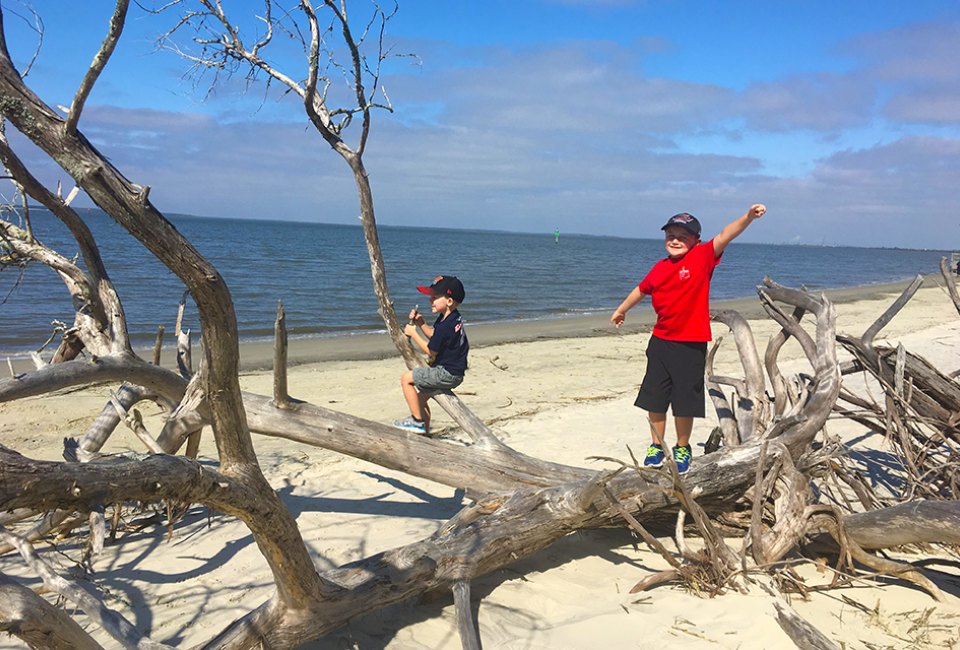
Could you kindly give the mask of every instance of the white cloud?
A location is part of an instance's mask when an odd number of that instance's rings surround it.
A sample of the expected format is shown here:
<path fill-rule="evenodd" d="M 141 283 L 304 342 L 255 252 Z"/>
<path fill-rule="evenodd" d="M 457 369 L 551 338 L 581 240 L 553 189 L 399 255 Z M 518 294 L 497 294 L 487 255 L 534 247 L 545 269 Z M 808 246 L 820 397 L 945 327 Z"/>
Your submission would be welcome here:
<path fill-rule="evenodd" d="M 404 42 L 397 49 L 421 54 L 421 66 L 392 62 L 383 81 L 398 112 L 376 114 L 366 159 L 380 223 L 537 230 L 558 225 L 566 232 L 653 236 L 664 216 L 686 209 L 714 224 L 736 215 L 755 200 L 767 202 L 775 225 L 749 230 L 744 240 L 786 242 L 960 246 L 960 231 L 953 222 L 959 210 L 960 129 L 958 24 L 916 25 L 854 39 L 839 50 L 857 62 L 846 72 L 795 73 L 738 88 L 644 75 L 651 38 L 629 44 L 589 41 L 542 46 L 458 48 L 442 41 Z M 295 97 L 262 99 L 262 88 L 238 101 L 239 78 L 202 106 L 181 102 L 177 111 L 112 106 L 95 93 L 80 128 L 132 181 L 152 186 L 151 198 L 163 210 L 207 215 L 294 219 L 354 223 L 358 208 L 354 184 L 346 165 L 309 126 Z M 669 51 L 670 42 L 654 38 L 660 51 Z M 64 177 L 48 169 L 46 179 Z"/>

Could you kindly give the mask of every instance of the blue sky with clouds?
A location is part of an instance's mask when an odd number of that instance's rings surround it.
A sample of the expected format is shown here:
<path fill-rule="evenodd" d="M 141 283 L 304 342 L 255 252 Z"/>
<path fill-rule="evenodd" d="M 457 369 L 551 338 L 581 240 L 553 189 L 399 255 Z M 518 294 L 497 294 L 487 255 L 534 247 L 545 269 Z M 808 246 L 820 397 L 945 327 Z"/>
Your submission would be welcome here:
<path fill-rule="evenodd" d="M 382 81 L 396 112 L 377 114 L 366 159 L 380 224 L 475 228 L 653 237 L 666 217 L 681 210 L 698 214 L 710 234 L 758 200 L 768 204 L 768 215 L 743 236 L 743 241 L 960 249 L 960 30 L 960 4 L 943 0 L 882 1 L 494 0 L 406 0 L 388 28 L 387 44 L 418 57 L 392 59 Z M 185 61 L 155 47 L 154 37 L 169 27 L 174 15 L 151 16 L 132 5 L 122 43 L 89 101 L 80 128 L 134 182 L 152 186 L 151 199 L 164 212 L 356 224 L 357 200 L 349 170 L 307 123 L 299 102 L 234 76 L 210 93 L 208 83 L 185 77 Z M 114 3 L 103 0 L 40 0 L 33 4 L 44 20 L 44 44 L 27 80 L 50 105 L 68 104 L 103 35 Z M 28 61 L 36 39 L 23 3 L 2 0 L 8 44 L 18 65 Z M 268 56 L 293 77 L 303 77 L 303 61 L 278 38 Z M 224 4 L 245 21 L 262 7 L 260 1 L 232 0 Z M 359 21 L 367 15 L 367 0 L 350 0 L 351 14 Z M 52 183 L 67 176 L 49 167 L 41 175 Z"/>

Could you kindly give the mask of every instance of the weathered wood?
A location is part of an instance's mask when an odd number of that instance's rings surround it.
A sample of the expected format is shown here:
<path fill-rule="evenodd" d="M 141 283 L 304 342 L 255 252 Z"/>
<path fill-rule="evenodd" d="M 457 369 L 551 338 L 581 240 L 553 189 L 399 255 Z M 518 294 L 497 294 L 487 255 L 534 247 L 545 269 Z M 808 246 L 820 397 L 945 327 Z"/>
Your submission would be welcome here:
<path fill-rule="evenodd" d="M 89 586 L 81 586 L 56 573 L 53 568 L 38 556 L 31 545 L 0 528 L 0 539 L 16 546 L 24 559 L 43 581 L 45 587 L 65 596 L 113 637 L 122 643 L 124 647 L 130 647 L 145 650 L 161 650 L 171 647 L 153 641 L 139 632 L 126 618 L 107 608 L 97 593 Z M 59 632 L 68 633 L 74 631 L 57 620 Z M 79 644 L 89 646 L 89 642 L 79 637 Z M 41 610 L 48 614 L 50 610 Z"/>
<path fill-rule="evenodd" d="M 6 138 L 0 134 L 0 161 L 23 188 L 24 193 L 46 208 L 66 225 L 77 244 L 84 263 L 83 270 L 64 259 L 58 263 L 62 270 L 70 269 L 65 279 L 72 278 L 66 283 L 78 305 L 83 305 L 84 309 L 77 312 L 72 334 L 64 339 L 54 357 L 58 362 L 75 358 L 81 350 L 87 349 L 94 354 L 118 353 L 130 349 L 123 308 L 110 279 L 91 231 L 76 212 L 60 197 L 46 189 L 40 181 L 32 175 L 20 159 L 10 148 Z M 8 245 L 16 245 L 19 238 L 12 231 L 11 225 L 0 220 L 7 236 Z M 25 250 L 17 248 L 21 253 L 37 259 L 31 252 L 47 255 L 36 249 Z M 31 235 L 24 240 L 34 242 Z"/>
<path fill-rule="evenodd" d="M 745 377 L 744 386 L 735 392 L 733 401 L 734 413 L 742 439 L 747 440 L 757 435 L 765 426 L 766 419 L 763 368 L 749 324 L 739 313 L 728 310 L 723 310 L 712 313 L 712 319 L 727 325 L 733 334 Z M 719 378 L 713 378 L 719 384 Z"/>
<path fill-rule="evenodd" d="M 260 630 L 264 640 L 279 647 L 288 647 L 291 636 L 313 638 L 341 626 L 352 617 L 430 590 L 449 587 L 457 580 L 473 578 L 534 553 L 575 529 L 608 525 L 620 512 L 607 500 L 584 503 L 583 495 L 597 493 L 593 478 L 546 488 L 520 488 L 507 495 L 483 500 L 465 509 L 430 538 L 323 574 L 324 581 L 343 589 L 314 594 L 307 620 L 277 622 L 283 618 L 278 600 L 272 598 L 217 639 L 217 643 L 246 638 L 252 629 Z M 188 459 L 159 455 L 138 460 L 100 459 L 82 465 L 30 461 L 5 450 L 0 456 L 7 470 L 0 484 L 0 509 L 28 504 L 37 507 L 84 509 L 94 502 L 110 502 L 122 498 L 152 500 L 167 498 L 206 504 L 239 516 L 235 504 L 247 489 L 224 475 L 201 468 Z M 704 499 L 716 495 L 740 493 L 752 481 L 759 454 L 758 442 L 722 450 L 701 459 L 685 476 L 684 482 Z M 657 473 L 651 478 L 632 473 L 613 478 L 607 485 L 618 501 L 630 512 L 648 513 L 677 505 L 668 479 Z M 161 485 L 150 478 L 162 475 L 167 478 Z M 339 604 L 331 608 L 331 597 Z"/>
<path fill-rule="evenodd" d="M 860 338 L 860 342 L 863 347 L 868 350 L 872 350 L 874 338 L 895 316 L 909 301 L 923 283 L 923 277 L 918 274 L 914 279 L 895 301 L 879 318 L 866 330 Z"/>
<path fill-rule="evenodd" d="M 155 341 L 153 353 L 153 364 L 159 366 L 161 363 L 161 359 L 162 347 L 165 329 L 164 325 L 158 325 L 157 334 Z"/>
<path fill-rule="evenodd" d="M 25 85 L 10 58 L 0 15 L 0 113 L 43 152 L 71 175 L 96 205 L 113 218 L 181 279 L 197 305 L 202 330 L 207 403 L 223 471 L 247 483 L 252 491 L 258 516 L 252 517 L 249 510 L 242 513 L 274 575 L 281 601 L 292 606 L 312 598 L 319 587 L 311 559 L 291 513 L 286 510 L 261 473 L 249 433 L 239 388 L 239 354 L 236 316 L 230 294 L 221 275 L 149 201 L 143 188 L 130 183 L 79 131 L 72 135 L 64 130 L 64 121 Z"/>
<path fill-rule="evenodd" d="M 121 383 L 125 381 L 144 388 L 166 398 L 178 401 L 186 385 L 184 380 L 171 371 L 146 362 L 136 357 L 108 356 L 86 360 L 80 359 L 57 364 L 49 364 L 35 371 L 0 380 L 0 403 L 42 395 L 49 392 L 77 386 L 106 382 Z"/>
<path fill-rule="evenodd" d="M 777 621 L 781 628 L 793 642 L 796 647 L 801 650 L 839 650 L 839 647 L 807 621 L 801 617 L 790 607 L 780 599 L 774 599 L 774 606 L 777 612 Z"/>
<path fill-rule="evenodd" d="M 289 403 L 287 379 L 287 356 L 288 344 L 285 315 L 282 302 L 278 303 L 274 332 L 275 330 L 273 376 L 273 390 L 274 404 L 279 407 L 283 407 Z"/>
<path fill-rule="evenodd" d="M 823 296 L 815 298 L 805 292 L 780 286 L 768 278 L 764 278 L 764 285 L 757 290 L 764 298 L 764 307 L 769 314 L 772 310 L 767 303 L 774 300 L 802 308 L 816 316 L 815 357 L 807 354 L 816 374 L 810 384 L 814 388 L 803 401 L 798 403 L 795 411 L 802 411 L 802 420 L 785 427 L 781 440 L 789 449 L 792 457 L 796 458 L 803 451 L 823 425 L 829 412 L 835 403 L 840 390 L 840 380 L 834 343 L 836 315 L 832 303 Z M 790 412 L 787 417 L 800 416 L 800 412 Z M 779 422 L 774 428 L 779 428 Z"/>
<path fill-rule="evenodd" d="M 470 583 L 465 580 L 459 580 L 454 583 L 452 588 L 456 613 L 458 630 L 463 650 L 480 650 L 481 646 L 480 639 L 474 622 L 470 594 Z"/>
<path fill-rule="evenodd" d="M 956 284 L 957 275 L 954 269 L 949 268 L 946 257 L 942 257 L 940 263 L 940 270 L 950 297 L 953 304 L 959 315 L 960 313 L 960 294 L 957 289 Z"/>
<path fill-rule="evenodd" d="M 709 350 L 706 361 L 705 375 L 705 387 L 714 407 L 718 420 L 724 444 L 728 446 L 734 446 L 741 443 L 740 433 L 733 410 L 725 393 L 718 382 L 714 379 L 715 375 L 713 368 L 715 355 L 718 349 L 722 339 L 719 339 Z"/>
<path fill-rule="evenodd" d="M 923 390 L 913 390 L 907 402 L 922 416 L 937 421 L 948 423 L 960 413 L 960 384 L 938 370 L 929 361 L 906 350 L 903 362 L 903 373 L 911 378 L 914 385 L 921 386 Z M 872 350 L 867 350 L 858 339 L 839 334 L 836 339 L 849 351 L 856 356 L 860 364 L 869 370 L 883 382 L 893 386 L 896 380 L 897 349 L 884 346 L 874 346 Z M 949 434 L 960 441 L 955 425 Z"/>
<path fill-rule="evenodd" d="M 429 438 L 410 433 L 379 423 L 305 403 L 300 403 L 284 409 L 277 409 L 267 397 L 246 393 L 244 399 L 251 430 L 260 434 L 283 438 L 325 448 L 454 487 L 465 488 L 478 494 L 506 492 L 520 485 L 545 486 L 573 480 L 581 480 L 594 473 L 589 470 L 556 464 L 527 456 L 507 448 L 490 449 L 478 447 L 465 448 L 449 441 Z"/>
<path fill-rule="evenodd" d="M 47 650 L 61 650 L 68 647 L 77 650 L 102 650 L 102 646 L 94 641 L 85 630 L 63 610 L 52 605 L 30 589 L 22 586 L 0 573 L 0 631 L 17 636 L 32 648 Z"/>
<path fill-rule="evenodd" d="M 789 406 L 794 403 L 792 394 L 788 390 L 787 383 L 779 369 L 777 359 L 782 348 L 790 338 L 796 339 L 803 348 L 808 358 L 816 357 L 816 346 L 810 337 L 800 326 L 800 322 L 805 310 L 801 307 L 797 307 L 791 316 L 786 315 L 773 303 L 768 303 L 769 314 L 781 325 L 782 329 L 769 340 L 764 356 L 764 363 L 774 394 L 773 417 L 781 417 Z M 764 293 L 760 292 L 761 300 L 764 301 Z"/>
<path fill-rule="evenodd" d="M 844 517 L 844 525 L 848 536 L 864 549 L 875 549 L 890 548 L 903 545 L 933 543 L 960 544 L 960 501 L 915 501 L 866 512 L 851 514 Z"/>
<path fill-rule="evenodd" d="M 144 400 L 151 400 L 163 407 L 167 412 L 171 412 L 175 407 L 178 394 L 182 394 L 182 390 L 177 389 L 177 394 L 165 398 L 142 387 L 127 383 L 123 383 L 88 428 L 78 445 L 77 452 L 81 461 L 85 457 L 100 452 L 124 416 L 123 414 L 129 411 L 138 403 Z"/>

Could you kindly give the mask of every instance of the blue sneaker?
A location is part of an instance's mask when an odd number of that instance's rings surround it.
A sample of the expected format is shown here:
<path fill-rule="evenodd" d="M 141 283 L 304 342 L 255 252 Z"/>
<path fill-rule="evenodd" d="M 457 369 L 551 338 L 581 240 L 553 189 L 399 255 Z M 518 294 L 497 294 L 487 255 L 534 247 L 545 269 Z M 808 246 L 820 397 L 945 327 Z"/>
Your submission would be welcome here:
<path fill-rule="evenodd" d="M 664 451 L 661 445 L 653 444 L 648 446 L 644 463 L 644 467 L 658 468 L 662 466 L 664 459 Z"/>
<path fill-rule="evenodd" d="M 692 451 L 690 445 L 684 446 L 677 446 L 673 448 L 673 458 L 677 466 L 678 473 L 682 474 L 688 471 L 692 457 Z"/>
<path fill-rule="evenodd" d="M 418 420 L 411 416 L 406 417 L 406 418 L 394 421 L 393 426 L 400 429 L 416 433 L 426 435 L 426 430 L 425 424 L 422 420 Z"/>

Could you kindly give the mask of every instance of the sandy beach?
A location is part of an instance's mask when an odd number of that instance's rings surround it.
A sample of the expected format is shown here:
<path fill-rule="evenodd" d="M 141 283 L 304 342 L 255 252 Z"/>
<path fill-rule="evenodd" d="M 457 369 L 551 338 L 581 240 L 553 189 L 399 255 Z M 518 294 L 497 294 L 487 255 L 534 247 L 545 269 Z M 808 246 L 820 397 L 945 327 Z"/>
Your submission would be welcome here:
<path fill-rule="evenodd" d="M 743 650 L 793 647 L 776 622 L 771 598 L 759 589 L 705 599 L 673 585 L 630 596 L 630 587 L 666 563 L 623 529 L 603 529 L 572 534 L 541 553 L 477 580 L 472 587 L 484 648 L 562 649 L 569 648 L 738 648 Z M 627 447 L 640 454 L 649 441 L 641 412 L 632 405 L 643 370 L 644 354 L 652 313 L 630 314 L 621 332 L 608 325 L 608 313 L 574 319 L 468 326 L 471 343 L 470 372 L 457 395 L 510 446 L 533 456 L 586 467 L 603 468 L 588 456 L 628 457 Z M 226 516 L 195 506 L 167 539 L 167 528 L 155 523 L 125 533 L 93 564 L 111 603 L 154 638 L 180 647 L 200 642 L 273 592 L 269 572 L 245 526 Z M 320 570 L 423 538 L 459 510 L 463 494 L 450 488 L 316 448 L 254 436 L 263 471 L 293 512 Z M 940 604 L 907 583 L 860 580 L 849 586 L 790 600 L 795 609 L 842 648 L 956 648 L 960 637 L 960 571 L 955 564 L 937 563 L 929 575 L 948 597 Z M 384 423 L 407 414 L 398 384 L 403 365 L 384 336 L 356 337 L 346 341 L 291 341 L 288 380 L 292 397 Z M 451 597 L 440 593 L 425 600 L 389 607 L 359 619 L 309 649 L 459 649 Z M 0 434 L 4 443 L 33 458 L 59 459 L 63 436 L 80 436 L 108 398 L 109 385 L 0 405 Z M 880 340 L 899 342 L 947 372 L 960 368 L 960 318 L 936 276 L 929 276 L 915 298 L 881 333 Z M 837 332 L 860 335 L 894 300 L 908 282 L 827 292 L 837 307 Z M 270 345 L 243 346 L 243 390 L 271 394 Z M 778 327 L 763 314 L 756 298 L 713 304 L 714 309 L 735 309 L 747 316 L 761 346 Z M 741 375 L 736 351 L 724 325 L 714 323 L 714 339 L 723 338 L 717 358 L 718 374 Z M 883 442 L 847 420 L 830 420 L 829 430 L 843 439 L 883 449 Z M 797 345 L 787 345 L 781 355 L 782 369 L 792 373 L 809 369 Z M 435 428 L 454 445 L 463 440 L 447 415 L 435 407 Z M 120 428 L 105 451 L 143 450 L 133 434 Z M 716 421 L 708 405 L 708 417 L 696 423 L 693 438 L 695 459 Z M 0 571 L 14 575 L 25 574 L 18 557 L 0 558 Z M 159 408 L 142 407 L 149 430 L 159 431 Z M 812 585 L 830 580 L 809 566 L 797 569 Z M 212 437 L 205 433 L 200 457 L 215 460 Z M 0 647 L 21 647 L 14 639 L 3 637 Z M 930 556 L 950 558 L 935 549 Z"/>

